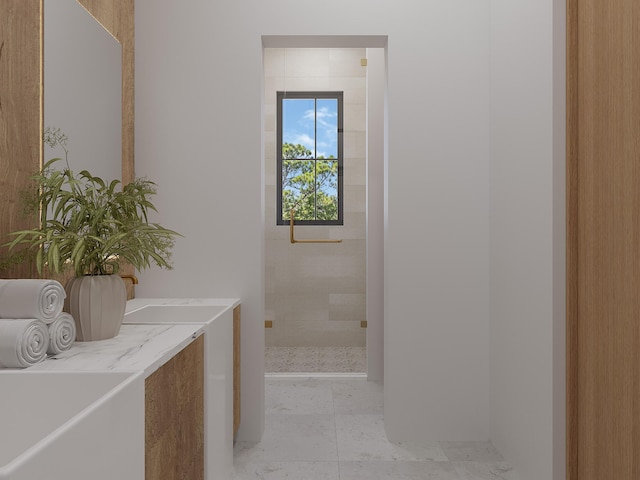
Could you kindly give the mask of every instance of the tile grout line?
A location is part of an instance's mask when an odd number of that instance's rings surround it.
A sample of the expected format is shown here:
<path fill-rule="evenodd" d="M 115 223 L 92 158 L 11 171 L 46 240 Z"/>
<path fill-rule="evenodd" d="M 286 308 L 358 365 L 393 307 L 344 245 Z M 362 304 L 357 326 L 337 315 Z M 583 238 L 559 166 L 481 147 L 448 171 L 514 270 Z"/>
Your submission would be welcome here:
<path fill-rule="evenodd" d="M 363 372 L 362 373 L 358 372 L 265 372 L 265 378 L 367 378 L 367 373 Z"/>
<path fill-rule="evenodd" d="M 337 464 L 338 476 L 338 480 L 341 480 L 341 473 L 340 456 L 337 432 L 338 433 L 336 417 L 335 406 L 335 392 L 334 387 L 335 383 L 331 381 L 331 392 L 332 408 L 334 424 L 335 433 L 336 451 Z"/>

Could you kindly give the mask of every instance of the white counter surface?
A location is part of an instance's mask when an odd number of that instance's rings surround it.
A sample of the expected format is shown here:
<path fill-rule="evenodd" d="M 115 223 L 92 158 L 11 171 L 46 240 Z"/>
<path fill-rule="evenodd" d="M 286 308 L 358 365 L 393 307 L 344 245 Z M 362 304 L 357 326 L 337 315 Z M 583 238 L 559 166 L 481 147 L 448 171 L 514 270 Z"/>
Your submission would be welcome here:
<path fill-rule="evenodd" d="M 223 306 L 229 306 L 233 309 L 240 304 L 240 298 L 135 298 L 127 302 L 126 311 L 127 313 L 145 306 L 154 305 L 178 305 Z"/>

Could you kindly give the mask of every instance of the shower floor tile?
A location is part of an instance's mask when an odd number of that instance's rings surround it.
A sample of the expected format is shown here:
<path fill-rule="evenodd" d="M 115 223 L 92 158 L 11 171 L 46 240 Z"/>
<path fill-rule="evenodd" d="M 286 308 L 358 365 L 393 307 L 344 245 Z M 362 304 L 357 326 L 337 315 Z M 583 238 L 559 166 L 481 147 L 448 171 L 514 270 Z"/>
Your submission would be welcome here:
<path fill-rule="evenodd" d="M 366 347 L 265 347 L 265 371 L 269 373 L 366 373 Z"/>

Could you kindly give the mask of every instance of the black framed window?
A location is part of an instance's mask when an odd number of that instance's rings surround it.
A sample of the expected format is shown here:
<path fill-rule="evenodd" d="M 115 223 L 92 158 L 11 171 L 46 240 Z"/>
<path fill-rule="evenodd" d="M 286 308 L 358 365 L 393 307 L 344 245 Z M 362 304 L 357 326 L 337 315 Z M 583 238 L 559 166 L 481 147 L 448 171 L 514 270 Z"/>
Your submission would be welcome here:
<path fill-rule="evenodd" d="M 277 92 L 277 177 L 278 181 L 277 196 L 277 225 L 289 225 L 290 210 L 295 210 L 294 216 L 296 224 L 307 225 L 343 225 L 343 92 Z"/>

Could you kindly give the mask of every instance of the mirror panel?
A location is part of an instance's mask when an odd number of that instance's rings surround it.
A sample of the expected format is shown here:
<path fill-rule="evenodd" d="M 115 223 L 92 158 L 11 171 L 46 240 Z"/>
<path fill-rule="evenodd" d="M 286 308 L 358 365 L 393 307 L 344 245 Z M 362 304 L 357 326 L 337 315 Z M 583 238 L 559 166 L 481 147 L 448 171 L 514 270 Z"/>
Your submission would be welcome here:
<path fill-rule="evenodd" d="M 69 161 L 71 169 L 77 172 L 86 168 L 93 174 L 109 180 L 116 178 L 121 180 L 122 170 L 122 49 L 120 43 L 109 33 L 75 0 L 44 0 L 44 127 L 58 127 L 68 136 Z M 53 150 L 45 145 L 44 161 L 65 154 L 60 149 Z"/>

